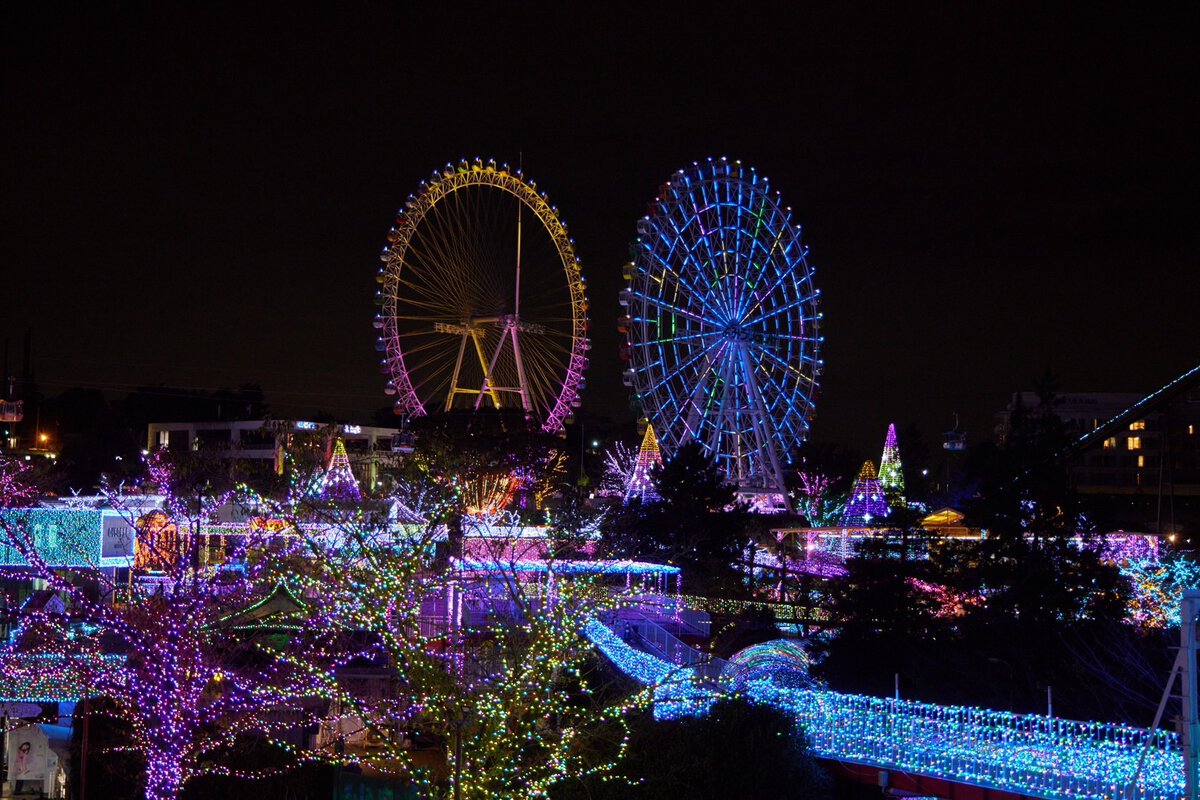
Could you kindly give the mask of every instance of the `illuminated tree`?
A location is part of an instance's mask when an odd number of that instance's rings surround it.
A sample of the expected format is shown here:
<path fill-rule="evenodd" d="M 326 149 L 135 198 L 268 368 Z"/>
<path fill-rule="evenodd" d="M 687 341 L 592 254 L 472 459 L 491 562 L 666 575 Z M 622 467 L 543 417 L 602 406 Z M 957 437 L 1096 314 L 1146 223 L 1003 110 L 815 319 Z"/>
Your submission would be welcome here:
<path fill-rule="evenodd" d="M 880 486 L 883 490 L 889 504 L 894 508 L 903 508 L 905 504 L 905 482 L 895 428 L 895 424 L 889 424 L 878 474 Z"/>
<path fill-rule="evenodd" d="M 353 502 L 361 500 L 362 496 L 357 481 L 352 473 L 347 452 L 342 439 L 338 438 L 335 442 L 328 466 L 322 475 L 317 485 L 320 496 L 325 500 L 339 502 Z"/>
<path fill-rule="evenodd" d="M 313 757 L 276 738 L 316 721 L 323 715 L 322 699 L 335 695 L 334 669 L 349 655 L 310 603 L 295 602 L 290 635 L 265 647 L 254 624 L 244 624 L 238 612 L 267 601 L 279 587 L 257 580 L 255 573 L 201 567 L 201 552 L 212 540 L 201 531 L 224 498 L 183 495 L 165 455 L 152 456 L 149 470 L 166 503 L 146 514 L 140 497 L 107 490 L 104 497 L 121 519 L 95 512 L 12 509 L 0 515 L 2 535 L 40 578 L 67 600 L 71 614 L 23 628 L 0 657 L 0 675 L 10 682 L 23 680 L 18 667 L 37 657 L 60 666 L 64 681 L 85 697 L 103 697 L 128 736 L 121 748 L 132 750 L 146 762 L 145 796 L 150 800 L 177 797 L 188 782 L 202 775 L 259 776 Z M 102 520 L 133 540 L 125 554 L 134 578 L 118 584 L 97 564 L 65 566 L 39 534 L 47 524 L 56 526 L 56 538 L 98 536 L 98 527 L 76 531 L 88 521 Z M 238 757 L 253 741 L 270 752 L 268 769 L 238 768 Z M 28 487 L 6 484 L 6 500 L 28 496 Z M 248 529 L 239 549 L 258 546 Z M 135 558 L 155 571 L 138 571 Z"/>
<path fill-rule="evenodd" d="M 866 526 L 874 522 L 882 522 L 888 515 L 890 510 L 872 462 L 867 461 L 863 465 L 855 481 L 839 523 L 844 526 Z"/>
<path fill-rule="evenodd" d="M 698 442 L 689 442 L 678 449 L 660 465 L 651 469 L 653 486 L 661 501 L 645 504 L 633 503 L 617 511 L 604 527 L 603 535 L 606 552 L 611 556 L 675 564 L 683 569 L 693 592 L 733 596 L 746 593 L 745 574 L 739 563 L 746 559 L 756 535 L 754 517 L 738 499 L 736 487 L 726 482 L 721 471 Z"/>
<path fill-rule="evenodd" d="M 624 494 L 625 502 L 629 502 L 633 497 L 640 497 L 644 503 L 660 499 L 652 478 L 653 470 L 662 465 L 662 458 L 658 442 L 652 426 L 647 423 L 636 461 L 629 477 Z"/>
<path fill-rule="evenodd" d="M 639 451 L 634 450 L 621 441 L 616 441 L 610 449 L 606 450 L 604 456 L 605 472 L 599 488 L 599 495 L 610 497 L 623 496 L 625 492 L 638 460 Z"/>
<path fill-rule="evenodd" d="M 1130 579 L 1132 586 L 1128 619 L 1136 624 L 1151 628 L 1161 628 L 1174 627 L 1180 624 L 1181 597 L 1184 590 L 1200 587 L 1200 565 L 1187 553 L 1171 552 L 1159 558 L 1146 557 L 1129 559 L 1122 563 L 1120 571 Z"/>
<path fill-rule="evenodd" d="M 811 527 L 826 527 L 836 523 L 840 515 L 841 506 L 832 495 L 834 480 L 822 472 L 811 469 L 803 462 L 796 474 L 799 485 L 797 490 L 800 500 L 800 506 L 798 510 L 806 516 Z"/>
<path fill-rule="evenodd" d="M 302 495 L 271 506 L 274 514 L 291 520 L 307 545 L 309 570 L 298 577 L 308 594 L 319 595 L 336 627 L 357 631 L 390 668 L 396 689 L 390 697 L 339 695 L 337 715 L 372 732 L 379 748 L 360 756 L 411 781 L 423 797 L 488 798 L 539 797 L 563 778 L 610 770 L 621 749 L 598 756 L 588 739 L 608 723 L 620 729 L 627 698 L 604 701 L 594 696 L 587 676 L 596 653 L 581 632 L 587 622 L 612 605 L 609 590 L 572 557 L 584 549 L 582 517 L 550 525 L 544 537 L 520 537 L 521 521 L 517 513 L 467 516 L 459 493 L 448 490 L 445 472 L 418 470 L 398 482 L 391 520 L 364 509 L 322 504 Z M 404 732 L 417 729 L 437 735 L 443 758 L 434 766 L 416 763 L 402 743 Z M 464 531 L 457 548 L 447 554 L 443 546 L 453 525 Z"/>

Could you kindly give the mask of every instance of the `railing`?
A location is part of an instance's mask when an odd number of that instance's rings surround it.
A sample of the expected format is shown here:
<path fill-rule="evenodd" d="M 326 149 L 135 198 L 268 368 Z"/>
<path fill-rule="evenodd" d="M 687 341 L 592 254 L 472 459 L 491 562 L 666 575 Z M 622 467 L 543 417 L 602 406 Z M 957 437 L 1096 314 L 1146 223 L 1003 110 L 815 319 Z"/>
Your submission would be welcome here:
<path fill-rule="evenodd" d="M 785 689 L 767 680 L 750 681 L 745 691 L 751 699 L 789 711 L 804 728 L 814 753 L 821 757 L 918 774 L 1049 800 L 1181 800 L 1185 793 L 1182 752 L 1178 735 L 1172 732 L 1147 730 L 1109 723 L 1085 722 L 959 706 L 945 706 L 816 690 Z M 669 715 L 704 713 L 722 692 L 693 669 L 631 647 L 598 622 L 585 627 L 585 633 L 613 663 L 639 682 L 655 686 L 656 715 L 661 702 Z"/>
<path fill-rule="evenodd" d="M 1083 722 L 957 706 L 944 706 L 822 691 L 783 689 L 767 681 L 755 681 L 748 688 L 749 696 L 794 713 L 807 732 L 813 751 L 822 756 L 922 774 L 1044 798 L 1129 798 L 1139 800 L 1177 800 L 1184 792 L 1182 754 L 1178 737 L 1174 732 L 1148 730 L 1109 723 Z"/>
<path fill-rule="evenodd" d="M 636 639 L 642 650 L 648 650 L 673 666 L 689 668 L 700 680 L 717 681 L 727 661 L 702 652 L 681 640 L 657 622 L 636 609 L 623 609 L 618 611 L 611 625 L 616 634 L 627 642 Z"/>
<path fill-rule="evenodd" d="M 711 617 L 707 612 L 689 608 L 675 597 L 667 595 L 649 594 L 624 596 L 622 602 L 624 607 L 637 609 L 647 617 L 667 628 L 674 628 L 683 633 L 705 639 L 709 638 L 711 627 Z"/>

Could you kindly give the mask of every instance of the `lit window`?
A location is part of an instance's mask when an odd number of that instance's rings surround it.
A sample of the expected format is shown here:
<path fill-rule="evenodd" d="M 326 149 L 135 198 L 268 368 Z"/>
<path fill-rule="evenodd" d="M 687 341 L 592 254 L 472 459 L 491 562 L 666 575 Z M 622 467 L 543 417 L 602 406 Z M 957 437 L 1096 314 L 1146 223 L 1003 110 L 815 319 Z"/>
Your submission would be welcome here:
<path fill-rule="evenodd" d="M 1116 448 L 1117 444 L 1116 437 L 1112 438 L 1108 438 L 1104 440 L 1103 445 L 1104 449 L 1112 449 Z"/>
<path fill-rule="evenodd" d="M 1142 440 L 1140 436 L 1132 436 L 1127 438 L 1127 450 L 1138 450 L 1142 448 Z"/>
<path fill-rule="evenodd" d="M 1188 434 L 1190 435 L 1194 435 L 1195 433 L 1195 425 L 1193 424 L 1189 424 L 1188 427 Z"/>
<path fill-rule="evenodd" d="M 1137 455 L 1137 467 L 1141 468 L 1145 467 L 1145 459 L 1144 455 Z"/>
<path fill-rule="evenodd" d="M 1140 420 L 1134 422 L 1130 424 L 1129 429 L 1136 431 L 1145 430 L 1145 420 Z"/>

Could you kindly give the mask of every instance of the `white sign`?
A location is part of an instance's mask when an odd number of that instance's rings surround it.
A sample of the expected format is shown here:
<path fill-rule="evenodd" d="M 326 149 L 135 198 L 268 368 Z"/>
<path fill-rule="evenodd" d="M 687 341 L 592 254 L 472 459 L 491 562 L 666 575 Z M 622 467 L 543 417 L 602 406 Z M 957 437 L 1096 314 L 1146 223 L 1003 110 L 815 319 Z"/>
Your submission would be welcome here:
<path fill-rule="evenodd" d="M 48 773 L 49 755 L 48 737 L 37 725 L 28 725 L 9 732 L 8 736 L 7 767 L 9 781 L 36 781 L 44 780 Z"/>
<path fill-rule="evenodd" d="M 132 559 L 135 551 L 135 529 L 123 516 L 106 514 L 102 518 L 102 538 L 101 559 Z"/>

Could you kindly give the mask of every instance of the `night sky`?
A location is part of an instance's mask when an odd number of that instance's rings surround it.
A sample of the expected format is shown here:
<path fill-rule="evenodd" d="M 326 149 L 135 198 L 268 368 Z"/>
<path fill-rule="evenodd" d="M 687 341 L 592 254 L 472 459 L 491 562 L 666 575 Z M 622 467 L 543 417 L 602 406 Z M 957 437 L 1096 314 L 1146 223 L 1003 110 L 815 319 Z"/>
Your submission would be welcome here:
<path fill-rule="evenodd" d="M 702 5 L 496 4 L 488 9 L 449 11 L 456 3 L 353 4 L 355 13 L 195 4 L 134 16 L 102 8 L 11 3 L 1 12 L 4 170 L 0 338 L 10 338 L 14 360 L 31 325 L 37 381 L 48 395 L 76 385 L 122 392 L 145 382 L 209 389 L 259 382 L 277 411 L 303 416 L 322 410 L 362 423 L 386 403 L 371 324 L 378 256 L 398 206 L 435 167 L 475 156 L 522 164 L 570 224 L 589 284 L 594 346 L 584 401 L 588 411 L 621 419 L 629 414 L 617 353 L 617 293 L 636 221 L 670 173 L 694 160 L 724 155 L 758 167 L 801 223 L 823 296 L 826 367 L 813 438 L 877 452 L 889 422 L 918 425 L 934 446 L 959 412 L 971 442 L 990 437 L 996 411 L 1049 367 L 1068 391 L 1150 391 L 1200 362 L 1197 197 L 1197 7 L 1079 6 L 1052 12 L 1035 5 L 919 4 L 881 15 L 875 6 L 780 4 L 758 13 L 702 11 Z"/>

